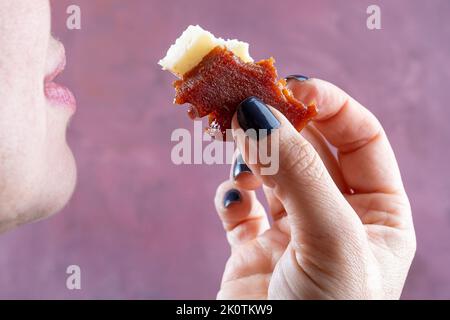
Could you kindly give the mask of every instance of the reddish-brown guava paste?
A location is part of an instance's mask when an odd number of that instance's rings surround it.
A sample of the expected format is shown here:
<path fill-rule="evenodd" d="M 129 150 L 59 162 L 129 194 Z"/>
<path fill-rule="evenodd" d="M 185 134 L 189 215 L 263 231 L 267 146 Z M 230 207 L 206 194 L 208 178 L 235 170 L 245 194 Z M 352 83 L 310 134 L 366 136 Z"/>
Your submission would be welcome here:
<path fill-rule="evenodd" d="M 286 86 L 285 79 L 278 80 L 273 58 L 253 63 L 246 63 L 231 52 L 222 47 L 218 46 L 206 55 L 198 65 L 184 75 L 181 80 L 174 81 L 176 92 L 175 103 L 180 104 L 188 103 L 192 105 L 188 112 L 191 118 L 209 116 L 210 130 L 218 131 L 225 135 L 226 129 L 231 129 L 231 120 L 240 102 L 250 96 L 254 96 L 281 111 L 299 132 L 307 124 L 309 120 L 318 113 L 315 105 L 306 106 L 294 98 L 290 90 Z"/>

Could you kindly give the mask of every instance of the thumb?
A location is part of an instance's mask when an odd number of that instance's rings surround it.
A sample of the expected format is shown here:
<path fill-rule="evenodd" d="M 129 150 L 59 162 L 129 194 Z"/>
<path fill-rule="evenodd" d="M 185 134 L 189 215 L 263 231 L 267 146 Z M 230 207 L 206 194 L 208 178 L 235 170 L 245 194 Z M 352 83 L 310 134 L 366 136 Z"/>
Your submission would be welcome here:
<path fill-rule="evenodd" d="M 303 248 L 309 244 L 315 247 L 319 246 L 323 250 L 327 245 L 336 253 L 336 245 L 348 243 L 349 236 L 355 238 L 355 229 L 362 225 L 356 214 L 333 181 L 325 166 L 314 148 L 291 124 L 279 111 L 266 105 L 258 98 L 250 97 L 243 101 L 239 106 L 232 122 L 233 135 L 246 163 L 250 166 L 253 173 L 260 176 L 264 184 L 274 189 L 276 195 L 282 203 L 288 215 L 292 238 L 294 247 Z M 270 157 L 270 163 L 264 160 Z"/>

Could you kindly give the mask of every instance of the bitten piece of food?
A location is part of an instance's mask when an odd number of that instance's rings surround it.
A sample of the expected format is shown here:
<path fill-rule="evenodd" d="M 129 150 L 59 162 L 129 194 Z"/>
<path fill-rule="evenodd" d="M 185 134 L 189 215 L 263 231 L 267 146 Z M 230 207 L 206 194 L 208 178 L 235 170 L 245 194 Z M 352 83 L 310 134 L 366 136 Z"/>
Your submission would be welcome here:
<path fill-rule="evenodd" d="M 192 105 L 188 112 L 192 118 L 209 116 L 210 132 L 215 135 L 219 132 L 224 135 L 227 129 L 231 129 L 231 120 L 239 103 L 248 97 L 254 96 L 281 111 L 299 132 L 317 113 L 317 109 L 315 105 L 306 106 L 294 98 L 291 92 L 286 86 L 286 81 L 282 79 L 278 80 L 273 58 L 254 63 L 248 52 L 248 44 L 235 40 L 216 39 L 213 35 L 197 26 L 190 26 L 169 50 L 165 58 L 160 61 L 164 69 L 169 70 L 181 79 L 174 82 L 176 91 L 175 104 L 182 104 L 188 103 Z"/>

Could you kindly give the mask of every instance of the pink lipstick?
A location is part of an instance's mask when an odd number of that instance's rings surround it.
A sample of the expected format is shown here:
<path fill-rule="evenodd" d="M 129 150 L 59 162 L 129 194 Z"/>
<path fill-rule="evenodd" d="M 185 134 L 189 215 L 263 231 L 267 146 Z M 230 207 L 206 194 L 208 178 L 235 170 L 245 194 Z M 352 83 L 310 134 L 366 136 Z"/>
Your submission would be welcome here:
<path fill-rule="evenodd" d="M 46 98 L 56 105 L 62 106 L 69 107 L 74 110 L 76 109 L 76 101 L 74 96 L 72 92 L 68 88 L 53 81 L 64 69 L 66 64 L 66 59 L 65 54 L 61 54 L 61 61 L 53 71 L 45 77 L 44 82 L 44 90 Z"/>

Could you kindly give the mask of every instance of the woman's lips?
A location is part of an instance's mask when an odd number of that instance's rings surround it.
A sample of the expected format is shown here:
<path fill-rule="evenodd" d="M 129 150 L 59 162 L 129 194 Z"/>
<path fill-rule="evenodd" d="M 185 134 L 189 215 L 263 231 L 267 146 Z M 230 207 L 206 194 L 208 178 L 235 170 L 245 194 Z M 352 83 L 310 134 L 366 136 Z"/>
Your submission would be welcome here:
<path fill-rule="evenodd" d="M 74 96 L 70 90 L 66 87 L 61 85 L 54 82 L 45 82 L 44 89 L 46 97 L 51 101 L 58 105 L 67 106 L 72 108 L 76 108 L 76 101 Z"/>
<path fill-rule="evenodd" d="M 74 110 L 76 107 L 76 101 L 74 96 L 72 92 L 68 88 L 53 81 L 64 69 L 66 64 L 66 59 L 65 54 L 62 54 L 60 62 L 54 70 L 44 78 L 44 92 L 47 99 L 57 105 L 62 106 L 70 107 Z"/>

